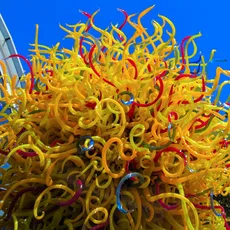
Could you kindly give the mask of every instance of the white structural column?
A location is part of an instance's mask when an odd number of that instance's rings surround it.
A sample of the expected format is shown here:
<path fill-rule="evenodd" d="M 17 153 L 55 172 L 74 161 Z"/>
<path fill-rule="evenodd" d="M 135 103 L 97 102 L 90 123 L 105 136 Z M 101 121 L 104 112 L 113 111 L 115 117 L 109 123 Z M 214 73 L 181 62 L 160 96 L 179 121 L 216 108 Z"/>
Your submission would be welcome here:
<path fill-rule="evenodd" d="M 0 59 L 4 61 L 6 65 L 7 69 L 7 74 L 11 77 L 15 75 L 16 75 L 18 79 L 23 75 L 23 71 L 21 63 L 19 59 L 20 58 L 11 58 L 4 60 L 3 59 L 8 57 L 12 54 L 17 54 L 16 48 L 15 47 L 11 36 L 4 21 L 0 13 Z M 17 86 L 18 87 L 20 87 L 20 85 L 18 81 Z M 0 68 L 0 72 L 2 73 L 1 66 Z"/>

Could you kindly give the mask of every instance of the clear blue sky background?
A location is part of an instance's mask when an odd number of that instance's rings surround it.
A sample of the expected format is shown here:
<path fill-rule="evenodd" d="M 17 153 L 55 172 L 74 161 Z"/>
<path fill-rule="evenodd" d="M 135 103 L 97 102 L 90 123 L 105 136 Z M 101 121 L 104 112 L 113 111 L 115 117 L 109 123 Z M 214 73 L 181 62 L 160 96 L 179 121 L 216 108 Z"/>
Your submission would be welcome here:
<path fill-rule="evenodd" d="M 193 35 L 201 32 L 203 36 L 197 40 L 198 48 L 206 57 L 206 61 L 209 57 L 211 49 L 217 49 L 215 57 L 219 59 L 227 59 L 227 63 L 219 63 L 223 69 L 230 69 L 230 46 L 229 37 L 230 33 L 229 26 L 229 18 L 230 0 L 221 0 L 217 1 L 211 0 L 156 0 L 132 0 L 67 0 L 46 0 L 32 1 L 27 0 L 13 1 L 7 1 L 1 1 L 0 11 L 10 31 L 15 43 L 17 49 L 19 53 L 25 56 L 29 55 L 29 43 L 34 43 L 35 24 L 40 24 L 39 43 L 50 46 L 54 45 L 64 37 L 65 33 L 60 29 L 58 25 L 67 23 L 72 24 L 76 23 L 80 20 L 86 21 L 86 18 L 77 11 L 80 9 L 92 13 L 100 7 L 100 12 L 95 19 L 96 24 L 105 29 L 111 22 L 115 24 L 123 22 L 123 15 L 117 11 L 117 8 L 125 9 L 129 14 L 140 12 L 151 5 L 156 4 L 155 9 L 143 19 L 144 25 L 146 22 L 146 27 L 150 26 L 151 19 L 158 20 L 157 14 L 165 15 L 174 22 L 177 32 L 176 38 L 179 44 L 186 35 Z M 226 100 L 230 90 L 230 85 L 225 86 L 225 96 L 220 99 Z M 210 70 L 211 75 L 215 75 L 214 63 Z M 222 76 L 222 81 L 230 78 Z M 128 27 L 125 31 L 129 33 Z M 65 40 L 62 44 L 67 44 Z"/>

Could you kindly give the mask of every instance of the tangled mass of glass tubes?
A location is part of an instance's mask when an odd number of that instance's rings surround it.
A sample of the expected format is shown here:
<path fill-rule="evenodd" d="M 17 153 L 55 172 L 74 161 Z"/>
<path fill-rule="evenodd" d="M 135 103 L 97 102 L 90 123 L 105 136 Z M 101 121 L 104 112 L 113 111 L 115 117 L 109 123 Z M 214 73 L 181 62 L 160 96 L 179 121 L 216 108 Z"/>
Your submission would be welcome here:
<path fill-rule="evenodd" d="M 82 11 L 87 21 L 61 27 L 74 42 L 72 49 L 59 48 L 59 43 L 51 48 L 38 43 L 38 25 L 30 61 L 17 53 L 7 58 L 19 58 L 29 66 L 29 72 L 19 80 L 26 87 L 16 88 L 17 80 L 16 76 L 8 76 L 4 60 L 0 61 L 3 72 L 0 88 L 3 95 L 0 99 L 0 149 L 1 166 L 8 162 L 10 167 L 6 169 L 1 168 L 0 207 L 3 213 L 0 219 L 0 229 L 43 229 L 63 229 L 160 230 L 182 230 L 229 229 L 226 211 L 214 198 L 218 195 L 227 196 L 230 191 L 230 119 L 229 100 L 220 102 L 221 94 L 230 81 L 220 81 L 220 75 L 230 76 L 230 71 L 217 67 L 215 73 L 208 73 L 208 68 L 214 61 L 214 49 L 208 60 L 198 52 L 195 41 L 201 34 L 186 37 L 178 44 L 175 38 L 175 28 L 172 22 L 166 17 L 159 15 L 159 22 L 152 20 L 153 33 L 149 33 L 142 23 L 142 19 L 154 6 L 140 12 L 134 24 L 134 15 L 128 15 L 126 11 L 118 9 L 125 17 L 122 25 L 112 25 L 105 30 L 97 26 L 97 11 L 91 15 Z M 130 26 L 135 32 L 128 38 L 122 30 L 124 26 Z M 10 109 L 10 113 L 5 112 Z"/>

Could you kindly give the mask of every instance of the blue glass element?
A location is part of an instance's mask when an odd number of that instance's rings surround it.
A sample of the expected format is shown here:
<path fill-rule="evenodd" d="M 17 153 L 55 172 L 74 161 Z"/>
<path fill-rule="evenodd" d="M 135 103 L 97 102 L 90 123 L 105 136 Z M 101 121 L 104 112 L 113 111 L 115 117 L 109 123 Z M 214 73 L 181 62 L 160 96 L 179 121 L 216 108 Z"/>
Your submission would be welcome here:
<path fill-rule="evenodd" d="M 217 212 L 215 209 L 213 195 L 213 191 L 211 188 L 210 195 L 210 202 L 212 210 L 216 216 L 221 217 L 222 215 L 222 214 Z"/>
<path fill-rule="evenodd" d="M 129 95 L 130 96 L 130 100 L 129 101 L 125 101 L 121 99 L 121 102 L 125 105 L 131 105 L 134 101 L 134 96 L 131 92 L 125 91 L 123 92 L 122 92 L 118 95 Z"/>
<path fill-rule="evenodd" d="M 4 164 L 6 165 L 1 166 L 1 168 L 6 169 L 7 169 L 11 166 L 10 165 L 9 163 Z"/>
<path fill-rule="evenodd" d="M 94 141 L 91 136 L 81 136 L 78 142 L 77 143 L 77 147 L 81 149 L 81 150 L 85 152 L 85 151 L 89 151 L 89 150 L 93 149 L 94 145 Z M 88 147 L 86 147 L 82 146 L 82 142 L 83 143 L 87 140 L 89 140 Z"/>
<path fill-rule="evenodd" d="M 117 187 L 116 192 L 116 201 L 117 207 L 119 211 L 125 214 L 127 214 L 133 211 L 134 210 L 129 210 L 129 211 L 124 209 L 121 203 L 120 195 L 121 193 L 121 188 L 124 182 L 129 179 L 133 177 L 138 177 L 140 180 L 140 184 L 144 183 L 144 176 L 143 178 L 142 174 L 135 172 L 131 173 L 130 173 L 123 177 L 120 181 Z"/>

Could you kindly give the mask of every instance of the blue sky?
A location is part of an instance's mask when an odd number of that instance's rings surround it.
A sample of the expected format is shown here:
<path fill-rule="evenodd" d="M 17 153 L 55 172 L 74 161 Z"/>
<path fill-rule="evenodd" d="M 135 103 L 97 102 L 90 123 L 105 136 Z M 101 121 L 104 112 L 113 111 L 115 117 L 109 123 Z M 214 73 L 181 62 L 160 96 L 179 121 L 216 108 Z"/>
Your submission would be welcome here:
<path fill-rule="evenodd" d="M 91 13 L 100 8 L 100 12 L 96 17 L 95 22 L 104 29 L 111 23 L 121 23 L 123 19 L 123 15 L 116 8 L 121 8 L 127 11 L 128 14 L 137 13 L 154 4 L 156 5 L 153 11 L 146 16 L 143 20 L 147 28 L 152 19 L 159 20 L 157 14 L 165 15 L 174 22 L 177 30 L 176 38 L 179 44 L 185 36 L 197 34 L 198 32 L 202 32 L 202 37 L 196 40 L 198 45 L 198 49 L 208 58 L 211 50 L 215 49 L 217 50 L 215 58 L 228 60 L 228 62 L 220 63 L 222 68 L 226 69 L 230 69 L 230 46 L 229 37 L 230 33 L 229 26 L 229 14 L 230 0 L 224 0 L 218 1 L 196 0 L 189 1 L 187 0 L 154 0 L 156 1 L 148 0 L 137 1 L 133 0 L 83 0 L 43 0 L 35 1 L 22 0 L 16 1 L 12 5 L 12 1 L 1 1 L 0 11 L 10 31 L 16 46 L 19 53 L 25 56 L 29 55 L 29 43 L 33 43 L 35 31 L 35 24 L 39 24 L 39 40 L 40 44 L 51 46 L 61 40 L 65 46 L 66 41 L 62 41 L 65 34 L 59 27 L 59 23 L 63 25 L 66 23 L 73 24 L 81 20 L 85 21 L 85 17 L 79 13 L 79 9 Z M 214 63 L 210 70 L 211 75 L 215 75 Z M 221 98 L 225 100 L 230 93 L 225 89 L 225 96 Z M 230 78 L 222 76 L 222 81 Z M 126 28 L 127 33 L 131 32 Z"/>

